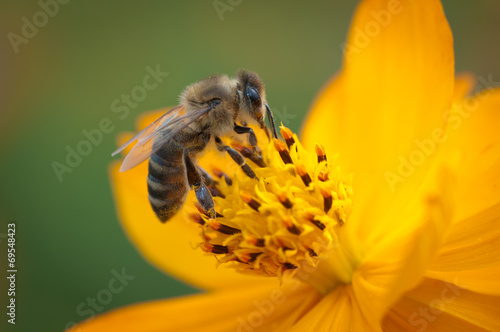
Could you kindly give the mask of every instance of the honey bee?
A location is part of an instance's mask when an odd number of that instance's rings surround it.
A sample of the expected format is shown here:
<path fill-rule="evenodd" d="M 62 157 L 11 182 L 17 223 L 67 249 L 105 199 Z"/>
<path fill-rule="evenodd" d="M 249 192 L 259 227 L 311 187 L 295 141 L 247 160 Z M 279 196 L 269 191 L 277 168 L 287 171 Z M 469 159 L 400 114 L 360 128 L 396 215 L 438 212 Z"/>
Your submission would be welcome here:
<path fill-rule="evenodd" d="M 272 113 L 266 101 L 264 85 L 259 76 L 253 72 L 240 70 L 234 79 L 224 75 L 212 76 L 188 86 L 180 95 L 180 104 L 169 110 L 115 151 L 112 156 L 116 155 L 137 139 L 137 143 L 125 158 L 119 171 L 129 170 L 149 158 L 149 172 L 147 180 L 149 200 L 153 210 L 161 222 L 166 222 L 180 210 L 190 189 L 194 190 L 201 208 L 212 218 L 216 217 L 213 198 L 209 186 L 213 184 L 211 176 L 196 163 L 196 156 L 206 148 L 209 142 L 213 139 L 218 150 L 227 152 L 249 177 L 256 178 L 254 171 L 246 164 L 245 159 L 238 151 L 223 143 L 220 137 L 232 134 L 248 134 L 248 142 L 253 149 L 253 154 L 258 153 L 256 133 L 246 124 L 255 123 L 269 135 L 265 120 L 265 115 L 267 111 L 273 137 L 278 138 Z"/>

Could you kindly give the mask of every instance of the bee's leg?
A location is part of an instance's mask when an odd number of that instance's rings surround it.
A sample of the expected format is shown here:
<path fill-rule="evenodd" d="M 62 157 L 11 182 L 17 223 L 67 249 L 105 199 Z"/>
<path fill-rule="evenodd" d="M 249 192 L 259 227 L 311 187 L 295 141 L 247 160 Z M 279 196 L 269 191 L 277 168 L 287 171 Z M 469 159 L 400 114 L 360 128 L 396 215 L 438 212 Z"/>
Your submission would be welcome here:
<path fill-rule="evenodd" d="M 229 155 L 242 169 L 245 174 L 251 178 L 253 178 L 257 179 L 256 175 L 250 166 L 246 164 L 245 159 L 239 152 L 232 148 L 224 144 L 220 138 L 216 136 L 214 137 L 217 148 L 220 151 L 226 151 Z"/>
<path fill-rule="evenodd" d="M 205 184 L 203 180 L 203 177 L 196 165 L 194 164 L 189 155 L 188 150 L 184 150 L 184 158 L 186 169 L 187 176 L 189 185 L 195 192 L 197 199 L 202 207 L 207 213 L 211 218 L 216 218 L 216 213 L 214 207 L 214 202 L 210 191 Z"/>
<path fill-rule="evenodd" d="M 203 178 L 203 182 L 205 183 L 213 197 L 225 197 L 216 186 L 218 183 L 208 172 L 201 167 L 197 166 L 198 169 Z"/>
<path fill-rule="evenodd" d="M 252 147 L 252 150 L 247 148 L 243 148 L 239 151 L 244 157 L 248 158 L 261 167 L 265 166 L 262 156 L 262 152 L 257 145 L 257 139 L 255 134 L 252 128 L 238 125 L 235 122 L 234 127 L 234 131 L 238 134 L 244 134 L 249 133 L 248 139 L 249 143 Z"/>
<path fill-rule="evenodd" d="M 198 169 L 202 177 L 205 184 L 210 187 L 211 186 L 215 185 L 217 183 L 209 173 L 201 167 L 199 166 L 197 166 Z"/>
<path fill-rule="evenodd" d="M 234 123 L 234 131 L 238 134 L 244 134 L 248 133 L 249 134 L 248 139 L 249 144 L 253 147 L 255 147 L 257 144 L 257 138 L 252 128 L 238 125 L 239 124 Z"/>

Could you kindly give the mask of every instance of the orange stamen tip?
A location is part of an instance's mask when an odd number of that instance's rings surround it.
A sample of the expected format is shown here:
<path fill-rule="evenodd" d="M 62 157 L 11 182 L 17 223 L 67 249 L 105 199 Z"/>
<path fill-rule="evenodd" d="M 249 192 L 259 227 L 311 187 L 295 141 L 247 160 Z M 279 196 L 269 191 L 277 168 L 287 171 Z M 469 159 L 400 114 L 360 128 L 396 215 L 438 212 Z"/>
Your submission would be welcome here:
<path fill-rule="evenodd" d="M 285 193 L 286 192 L 280 192 L 276 194 L 279 201 L 282 203 L 286 202 L 288 199 Z"/>
<path fill-rule="evenodd" d="M 289 218 L 284 218 L 283 220 L 282 218 L 283 225 L 287 228 L 289 228 L 293 226 L 294 225 L 292 220 Z"/>
<path fill-rule="evenodd" d="M 320 191 L 321 193 L 324 198 L 328 198 L 332 197 L 331 192 L 322 188 L 320 188 Z"/>
<path fill-rule="evenodd" d="M 215 230 L 216 230 L 220 229 L 221 224 L 216 220 L 214 219 L 210 219 L 206 222 Z"/>
<path fill-rule="evenodd" d="M 242 191 L 241 190 L 240 195 L 241 199 L 246 203 L 249 204 L 253 199 L 249 193 Z"/>
<path fill-rule="evenodd" d="M 211 253 L 213 250 L 213 245 L 209 243 L 206 242 L 204 243 L 200 246 L 203 251 L 209 253 Z"/>
<path fill-rule="evenodd" d="M 286 149 L 286 145 L 284 143 L 277 139 L 274 139 L 273 141 L 275 149 L 279 152 L 285 151 Z"/>
<path fill-rule="evenodd" d="M 305 166 L 301 163 L 299 163 L 296 165 L 296 169 L 298 173 L 301 177 L 306 175 L 307 173 Z"/>
<path fill-rule="evenodd" d="M 325 156 L 326 154 L 324 146 L 320 144 L 316 144 L 315 149 L 316 154 L 319 156 Z"/>
<path fill-rule="evenodd" d="M 286 140 L 293 138 L 293 132 L 288 128 L 284 126 L 280 126 L 280 132 L 282 137 Z"/>
<path fill-rule="evenodd" d="M 315 215 L 309 212 L 307 212 L 303 214 L 303 218 L 308 221 L 310 221 L 314 220 Z"/>
<path fill-rule="evenodd" d="M 223 173 L 220 169 L 216 167 L 212 167 L 212 171 L 215 176 L 220 177 L 221 177 Z"/>
<path fill-rule="evenodd" d="M 191 220 L 199 224 L 202 224 L 203 226 L 204 222 L 203 219 L 201 215 L 197 213 L 190 213 L 189 216 Z"/>
<path fill-rule="evenodd" d="M 250 244 L 253 245 L 255 245 L 257 242 L 257 238 L 254 236 L 250 234 L 250 235 L 245 236 L 245 241 Z"/>
<path fill-rule="evenodd" d="M 236 253 L 236 255 L 239 261 L 245 263 L 249 262 L 251 259 L 251 255 L 249 253 L 243 252 L 245 253 Z"/>
<path fill-rule="evenodd" d="M 329 178 L 329 172 L 325 171 L 320 171 L 318 174 L 318 179 L 323 182 L 327 181 Z"/>

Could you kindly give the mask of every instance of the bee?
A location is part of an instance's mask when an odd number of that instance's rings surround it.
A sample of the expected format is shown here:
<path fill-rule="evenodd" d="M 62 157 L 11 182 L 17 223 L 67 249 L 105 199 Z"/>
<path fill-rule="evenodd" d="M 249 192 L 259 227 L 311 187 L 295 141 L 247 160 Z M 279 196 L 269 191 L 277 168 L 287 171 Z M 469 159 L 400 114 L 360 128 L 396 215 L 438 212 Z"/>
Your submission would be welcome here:
<path fill-rule="evenodd" d="M 265 114 L 268 114 L 273 137 L 278 138 L 272 113 L 267 103 L 263 82 L 256 73 L 240 69 L 234 78 L 223 75 L 212 76 L 188 86 L 180 95 L 180 104 L 169 110 L 115 151 L 112 156 L 119 153 L 136 140 L 137 144 L 132 148 L 123 161 L 120 171 L 129 170 L 149 158 L 149 168 L 147 181 L 149 201 L 160 222 L 167 222 L 182 208 L 189 190 L 193 189 L 201 207 L 210 218 L 216 218 L 213 198 L 209 186 L 213 184 L 211 176 L 196 163 L 196 157 L 213 140 L 217 149 L 228 154 L 250 178 L 256 178 L 254 171 L 246 164 L 245 159 L 238 151 L 223 143 L 220 137 L 236 133 L 240 135 L 247 134 L 247 138 L 254 154 L 259 153 L 255 132 L 246 124 L 253 123 L 264 129 L 269 137 L 268 129 L 265 123 Z"/>

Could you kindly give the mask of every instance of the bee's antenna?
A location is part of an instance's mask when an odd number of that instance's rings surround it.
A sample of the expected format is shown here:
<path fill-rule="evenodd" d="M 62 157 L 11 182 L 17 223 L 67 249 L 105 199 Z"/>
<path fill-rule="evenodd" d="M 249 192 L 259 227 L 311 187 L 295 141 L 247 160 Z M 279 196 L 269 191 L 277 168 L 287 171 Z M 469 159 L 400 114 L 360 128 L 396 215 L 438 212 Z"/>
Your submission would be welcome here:
<path fill-rule="evenodd" d="M 276 129 L 274 121 L 274 118 L 271 110 L 267 103 L 265 103 L 265 107 L 266 107 L 269 120 L 272 130 L 274 137 L 275 138 L 277 139 L 278 138 Z"/>

